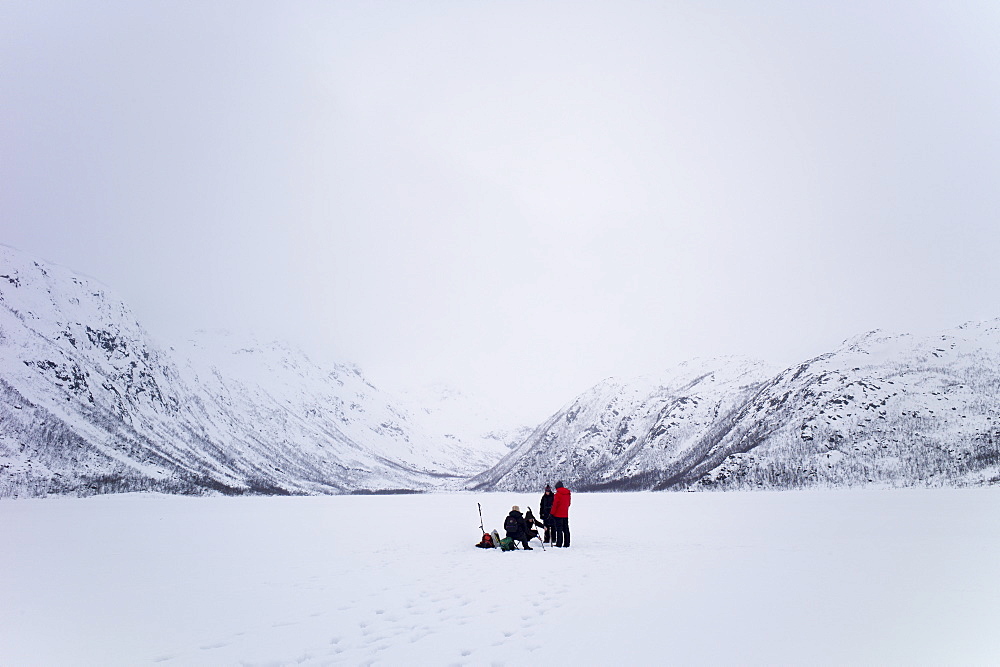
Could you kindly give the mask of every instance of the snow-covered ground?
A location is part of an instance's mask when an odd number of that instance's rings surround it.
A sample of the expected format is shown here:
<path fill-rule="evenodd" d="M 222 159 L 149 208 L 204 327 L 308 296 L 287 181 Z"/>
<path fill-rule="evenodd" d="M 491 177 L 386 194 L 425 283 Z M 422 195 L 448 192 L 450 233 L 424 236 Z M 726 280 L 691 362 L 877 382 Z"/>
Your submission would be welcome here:
<path fill-rule="evenodd" d="M 575 494 L 571 514 L 572 548 L 506 553 L 477 549 L 480 501 L 488 528 L 498 527 L 512 504 L 537 507 L 537 496 L 524 494 L 207 498 L 137 495 L 0 501 L 0 665 L 258 665 L 385 664 L 389 665 L 676 664 L 995 664 L 1000 658 L 1000 489 L 956 490 L 700 493 Z"/>

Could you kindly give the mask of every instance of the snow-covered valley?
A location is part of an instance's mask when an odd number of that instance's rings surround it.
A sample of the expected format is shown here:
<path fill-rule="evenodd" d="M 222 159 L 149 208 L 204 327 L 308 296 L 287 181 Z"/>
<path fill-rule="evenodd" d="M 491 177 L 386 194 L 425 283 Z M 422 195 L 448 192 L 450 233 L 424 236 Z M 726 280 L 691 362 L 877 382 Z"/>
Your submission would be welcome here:
<path fill-rule="evenodd" d="M 1000 652 L 993 628 L 1000 615 L 1000 533 L 993 524 L 1000 505 L 1000 321 L 973 323 L 931 338 L 871 333 L 846 341 L 839 349 L 783 370 L 738 357 L 695 360 L 644 378 L 603 380 L 533 429 L 505 420 L 495 407 L 440 385 L 396 396 L 379 389 L 350 363 L 318 364 L 293 346 L 230 334 L 201 335 L 167 346 L 146 333 L 126 304 L 89 279 L 0 248 L 0 523 L 6 532 L 0 550 L 0 663 L 52 665 L 219 664 L 517 664 L 540 661 L 588 664 L 962 664 L 991 662 Z M 480 502 L 488 528 L 499 528 L 510 505 L 537 506 L 539 489 L 559 478 L 576 491 L 572 512 L 573 548 L 513 553 L 477 549 Z M 587 490 L 649 490 L 724 490 L 728 493 L 587 493 Z"/>
<path fill-rule="evenodd" d="M 733 357 L 695 359 L 641 378 L 606 378 L 533 428 L 505 416 L 502 402 L 488 403 L 441 385 L 395 394 L 376 387 L 355 364 L 338 362 L 318 363 L 289 343 L 256 341 L 251 334 L 201 333 L 168 346 L 147 333 L 126 304 L 93 280 L 0 245 L 0 498 L 144 491 L 201 495 L 366 493 L 406 490 L 532 490 L 561 479 L 583 490 L 755 489 L 996 485 L 1000 479 L 1000 320 L 970 323 L 935 336 L 895 335 L 877 331 L 857 336 L 832 351 L 781 370 L 758 360 Z"/>
<path fill-rule="evenodd" d="M 0 665 L 522 665 L 526 664 L 959 665 L 994 663 L 1000 652 L 996 623 L 1000 616 L 1000 495 L 995 488 L 771 492 L 575 494 L 571 512 L 572 548 L 504 553 L 477 549 L 480 502 L 488 528 L 499 526 L 512 503 L 537 508 L 538 494 L 497 493 L 366 496 L 199 498 L 141 494 L 0 501 Z"/>

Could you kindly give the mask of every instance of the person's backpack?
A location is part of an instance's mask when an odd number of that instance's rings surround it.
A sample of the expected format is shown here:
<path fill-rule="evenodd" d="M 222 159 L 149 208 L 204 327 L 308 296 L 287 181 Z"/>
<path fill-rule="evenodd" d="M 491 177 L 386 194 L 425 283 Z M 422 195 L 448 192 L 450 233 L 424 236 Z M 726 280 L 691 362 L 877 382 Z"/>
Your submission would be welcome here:
<path fill-rule="evenodd" d="M 483 548 L 492 548 L 496 547 L 493 541 L 492 535 L 489 533 L 483 533 L 482 539 L 480 543 L 475 546 Z"/>
<path fill-rule="evenodd" d="M 506 551 L 515 550 L 516 546 L 513 539 L 509 537 L 505 537 L 500 540 L 500 547 L 502 551 Z"/>
<path fill-rule="evenodd" d="M 519 523 L 516 518 L 512 515 L 508 515 L 504 522 L 504 529 L 509 533 L 515 533 L 515 534 L 520 532 L 520 527 Z"/>

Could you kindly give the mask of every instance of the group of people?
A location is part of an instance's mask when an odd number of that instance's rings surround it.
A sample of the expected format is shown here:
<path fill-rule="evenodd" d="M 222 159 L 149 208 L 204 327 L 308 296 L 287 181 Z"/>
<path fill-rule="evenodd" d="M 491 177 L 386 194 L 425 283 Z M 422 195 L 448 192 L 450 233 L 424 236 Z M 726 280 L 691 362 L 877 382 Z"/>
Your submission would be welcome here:
<path fill-rule="evenodd" d="M 556 483 L 554 493 L 550 486 L 546 485 L 539 507 L 539 518 L 534 517 L 530 507 L 523 516 L 518 505 L 513 506 L 504 523 L 506 536 L 523 543 L 523 550 L 532 550 L 529 544 L 530 540 L 540 535 L 536 525 L 544 530 L 543 542 L 552 544 L 559 548 L 568 548 L 570 544 L 570 535 L 568 515 L 571 498 L 570 490 L 560 481 Z"/>

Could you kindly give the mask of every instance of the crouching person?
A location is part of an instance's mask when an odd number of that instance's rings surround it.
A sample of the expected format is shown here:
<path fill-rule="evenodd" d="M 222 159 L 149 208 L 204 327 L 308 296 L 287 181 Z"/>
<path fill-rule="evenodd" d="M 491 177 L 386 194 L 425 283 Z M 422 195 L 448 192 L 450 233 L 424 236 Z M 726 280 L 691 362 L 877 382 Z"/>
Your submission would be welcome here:
<path fill-rule="evenodd" d="M 534 538 L 539 537 L 539 532 L 535 527 L 540 527 L 540 522 L 533 516 L 531 508 L 527 508 L 524 518 L 526 529 L 526 536 L 529 541 Z"/>
<path fill-rule="evenodd" d="M 506 536 L 515 541 L 522 541 L 524 550 L 532 550 L 528 543 L 528 529 L 524 518 L 519 509 L 519 507 L 515 505 L 504 521 L 504 528 L 506 532 Z"/>

